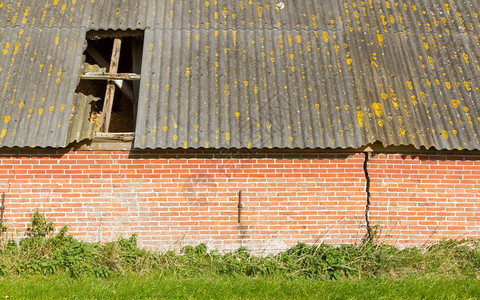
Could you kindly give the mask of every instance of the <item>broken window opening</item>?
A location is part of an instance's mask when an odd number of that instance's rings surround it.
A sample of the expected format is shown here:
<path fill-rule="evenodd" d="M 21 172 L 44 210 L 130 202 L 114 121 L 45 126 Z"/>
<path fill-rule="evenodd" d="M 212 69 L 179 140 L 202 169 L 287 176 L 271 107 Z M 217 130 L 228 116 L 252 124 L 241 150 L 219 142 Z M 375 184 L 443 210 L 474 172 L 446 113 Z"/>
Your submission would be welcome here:
<path fill-rule="evenodd" d="M 92 109 L 89 121 L 96 122 L 96 133 L 103 133 L 134 132 L 135 128 L 137 104 L 143 45 L 143 31 L 89 31 L 87 35 L 87 47 L 84 53 L 85 61 L 80 82 L 75 92 L 94 96 L 99 100 L 92 102 Z"/>

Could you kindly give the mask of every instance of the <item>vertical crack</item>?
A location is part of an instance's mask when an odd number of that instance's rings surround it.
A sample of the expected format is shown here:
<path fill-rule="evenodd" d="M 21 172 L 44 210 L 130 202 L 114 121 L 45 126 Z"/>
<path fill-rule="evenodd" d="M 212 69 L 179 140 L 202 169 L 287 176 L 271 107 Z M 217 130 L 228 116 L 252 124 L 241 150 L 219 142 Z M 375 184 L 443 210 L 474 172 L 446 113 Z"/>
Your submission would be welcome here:
<path fill-rule="evenodd" d="M 365 175 L 366 183 L 365 189 L 366 193 L 365 219 L 366 227 L 366 235 L 364 239 L 364 242 L 369 242 L 373 240 L 373 235 L 374 237 L 373 231 L 370 225 L 369 214 L 371 200 L 370 185 L 370 175 L 368 172 L 368 166 L 370 155 L 369 157 L 369 152 L 364 152 L 365 157 L 363 165 L 363 170 Z"/>

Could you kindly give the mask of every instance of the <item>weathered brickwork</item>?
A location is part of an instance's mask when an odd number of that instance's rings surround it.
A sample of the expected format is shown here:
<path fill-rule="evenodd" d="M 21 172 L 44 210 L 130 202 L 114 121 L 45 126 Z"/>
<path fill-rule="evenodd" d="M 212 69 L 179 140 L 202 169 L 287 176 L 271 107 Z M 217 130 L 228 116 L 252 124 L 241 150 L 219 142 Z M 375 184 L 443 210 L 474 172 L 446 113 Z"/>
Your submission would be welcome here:
<path fill-rule="evenodd" d="M 480 154 L 461 155 L 457 153 L 452 155 L 430 154 L 375 154 L 370 158 L 368 171 L 371 177 L 371 196 L 370 219 L 373 225 L 378 224 L 381 231 L 381 237 L 390 243 L 406 246 L 424 246 L 445 237 L 454 238 L 480 237 Z"/>
<path fill-rule="evenodd" d="M 92 241 L 107 241 L 137 233 L 141 246 L 154 249 L 177 249 L 189 244 L 207 243 L 212 249 L 231 250 L 243 246 L 265 253 L 286 249 L 298 242 L 360 243 L 366 234 L 365 212 L 367 200 L 363 153 L 299 151 L 224 152 L 200 151 L 84 151 L 46 150 L 0 150 L 0 194 L 5 193 L 5 216 L 10 235 L 21 237 L 14 232 L 23 232 L 34 211 L 42 212 L 59 227 L 69 223 L 71 233 L 82 239 Z M 469 154 L 407 155 L 381 153 L 370 155 L 367 169 L 370 176 L 371 203 L 369 209 L 369 223 L 373 227 L 378 224 L 383 238 L 394 244 L 420 246 L 443 237 L 479 237 L 480 213 L 480 155 Z M 241 191 L 240 223 L 239 216 L 239 195 Z"/>

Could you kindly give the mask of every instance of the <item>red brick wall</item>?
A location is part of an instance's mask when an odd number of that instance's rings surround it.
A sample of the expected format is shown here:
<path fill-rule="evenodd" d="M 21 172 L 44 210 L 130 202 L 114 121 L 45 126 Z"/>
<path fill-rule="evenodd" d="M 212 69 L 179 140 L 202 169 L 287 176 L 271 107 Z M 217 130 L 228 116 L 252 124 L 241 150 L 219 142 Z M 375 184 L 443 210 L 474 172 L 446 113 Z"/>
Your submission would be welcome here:
<path fill-rule="evenodd" d="M 365 234 L 366 182 L 363 166 L 364 153 L 325 153 L 286 151 L 241 152 L 181 151 L 112 151 L 26 150 L 8 152 L 0 150 L 0 193 L 5 193 L 5 219 L 10 233 L 23 232 L 34 211 L 42 212 L 59 227 L 64 224 L 70 224 L 70 233 L 88 241 L 106 241 L 138 233 L 140 246 L 159 249 L 177 249 L 185 245 L 203 243 L 222 250 L 231 250 L 243 246 L 262 252 L 272 252 L 288 248 L 297 242 L 360 243 Z M 371 180 L 370 225 L 378 225 L 383 238 L 393 243 L 405 245 L 421 245 L 445 236 L 456 237 L 479 237 L 478 230 L 480 211 L 477 204 L 480 194 L 480 155 L 428 155 L 406 156 L 380 153 L 371 155 L 368 168 Z M 242 191 L 241 223 L 238 224 L 238 193 Z"/>
<path fill-rule="evenodd" d="M 465 154 L 459 155 L 458 152 L 450 155 L 440 154 L 412 154 L 406 155 L 381 153 L 373 155 L 370 160 L 368 169 L 371 177 L 371 198 L 370 219 L 373 225 L 378 225 L 381 232 L 381 238 L 389 243 L 410 246 L 424 246 L 445 237 L 454 238 L 480 237 L 480 154 Z"/>

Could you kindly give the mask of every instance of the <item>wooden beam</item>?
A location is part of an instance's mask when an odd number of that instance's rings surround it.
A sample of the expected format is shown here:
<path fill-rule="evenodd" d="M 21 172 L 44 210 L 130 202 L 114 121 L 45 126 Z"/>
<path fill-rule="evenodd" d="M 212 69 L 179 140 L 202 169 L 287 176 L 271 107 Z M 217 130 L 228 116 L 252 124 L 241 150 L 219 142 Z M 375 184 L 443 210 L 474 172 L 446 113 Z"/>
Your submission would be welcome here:
<path fill-rule="evenodd" d="M 115 38 L 132 37 L 143 36 L 143 30 L 99 30 L 97 31 L 88 31 L 86 35 L 86 38 L 92 40 L 96 40 L 104 38 Z"/>
<path fill-rule="evenodd" d="M 115 81 L 130 80 L 134 81 L 135 80 L 140 80 L 140 75 L 135 73 L 103 73 L 91 72 L 87 72 L 81 76 L 81 79 L 88 80 L 110 80 Z"/>
<path fill-rule="evenodd" d="M 107 61 L 102 55 L 102 54 L 98 52 L 99 51 L 91 46 L 88 46 L 86 50 L 87 54 L 89 54 L 98 65 L 103 68 L 107 68 L 109 67 L 109 63 Z"/>
<path fill-rule="evenodd" d="M 118 133 L 107 133 L 97 132 L 95 135 L 94 141 L 108 141 L 112 142 L 116 141 L 123 142 L 130 142 L 134 140 L 134 133 L 132 132 Z"/>
<path fill-rule="evenodd" d="M 133 103 L 134 103 L 134 96 L 132 88 L 125 82 L 124 81 L 119 79 L 120 80 L 113 80 L 117 87 L 119 87 L 122 92 L 127 98 L 127 99 Z M 132 79 L 132 80 L 136 81 L 136 79 Z"/>
<path fill-rule="evenodd" d="M 101 68 L 108 68 L 109 66 L 108 62 L 105 59 L 98 51 L 98 50 L 92 47 L 87 47 L 87 52 L 93 59 Z M 134 94 L 132 88 L 121 80 L 114 80 L 114 82 L 131 102 L 134 103 Z"/>
<path fill-rule="evenodd" d="M 106 91 L 101 119 L 100 128 L 100 132 L 108 132 L 109 128 L 110 121 L 113 103 L 115 91 L 115 85 L 113 81 L 109 80 Z M 115 38 L 113 45 L 111 58 L 110 65 L 108 72 L 111 73 L 117 73 L 119 61 L 121 46 L 121 38 Z"/>

